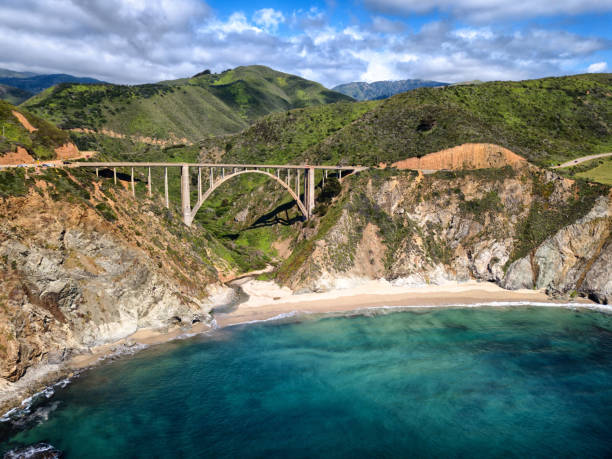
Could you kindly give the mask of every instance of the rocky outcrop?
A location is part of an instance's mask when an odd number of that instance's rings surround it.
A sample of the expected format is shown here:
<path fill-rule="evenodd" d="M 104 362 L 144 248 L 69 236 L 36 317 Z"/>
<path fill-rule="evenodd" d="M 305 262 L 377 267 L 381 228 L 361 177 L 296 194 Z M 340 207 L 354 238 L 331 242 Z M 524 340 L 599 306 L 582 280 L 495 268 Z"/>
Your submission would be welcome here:
<path fill-rule="evenodd" d="M 217 275 L 210 267 L 214 260 L 202 260 L 193 247 L 169 230 L 160 218 L 146 208 L 151 204 L 125 200 L 116 202 L 113 209 L 115 221 L 111 224 L 93 206 L 54 200 L 47 193 L 53 185 L 40 183 L 46 191 L 30 192 L 27 196 L 0 200 L 0 208 L 3 218 L 0 222 L 0 371 L 0 377 L 8 381 L 17 381 L 33 365 L 59 363 L 78 353 L 87 353 L 92 347 L 122 339 L 142 328 L 166 329 L 177 324 L 187 325 L 208 320 L 211 303 L 207 297 L 207 287 L 217 282 Z"/>
<path fill-rule="evenodd" d="M 348 278 L 385 278 L 399 285 L 412 285 L 473 279 L 494 282 L 508 289 L 545 289 L 550 295 L 567 297 L 578 294 L 608 303 L 612 284 L 611 255 L 612 201 L 609 195 L 586 199 L 592 192 L 550 172 L 524 165 L 517 168 L 443 176 L 419 176 L 391 173 L 385 179 L 357 178 L 350 183 L 351 192 L 338 219 L 314 245 L 311 254 L 304 253 L 305 261 L 285 282 L 295 289 L 319 290 L 333 287 L 336 281 Z M 531 227 L 545 224 L 553 229 L 550 235 L 534 245 L 531 239 L 539 236 L 543 230 Z M 540 219 L 555 219 L 559 221 L 557 230 L 543 220 L 533 219 L 536 212 L 541 212 Z M 516 258 L 517 251 L 524 251 L 531 245 L 525 256 Z M 574 223 L 566 216 L 583 214 Z"/>

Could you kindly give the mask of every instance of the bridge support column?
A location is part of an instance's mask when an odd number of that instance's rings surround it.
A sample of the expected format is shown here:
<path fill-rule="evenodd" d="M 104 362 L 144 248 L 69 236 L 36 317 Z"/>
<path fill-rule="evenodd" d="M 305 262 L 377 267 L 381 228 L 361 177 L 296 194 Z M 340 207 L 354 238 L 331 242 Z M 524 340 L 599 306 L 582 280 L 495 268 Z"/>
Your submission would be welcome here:
<path fill-rule="evenodd" d="M 183 220 L 186 226 L 191 226 L 191 218 L 190 195 L 190 189 L 189 167 L 183 164 L 181 174 L 181 196 L 182 206 Z"/>
<path fill-rule="evenodd" d="M 210 175 L 209 188 L 212 188 L 214 183 L 214 174 L 212 166 L 210 169 Z"/>
<path fill-rule="evenodd" d="M 113 168 L 114 183 L 116 186 L 117 182 L 117 177 L 116 168 Z"/>
<path fill-rule="evenodd" d="M 300 176 L 301 172 L 300 169 L 297 169 L 296 172 L 296 194 L 300 199 Z"/>
<path fill-rule="evenodd" d="M 99 177 L 99 171 L 97 167 L 95 169 L 96 173 L 96 177 Z"/>
<path fill-rule="evenodd" d="M 308 213 L 308 218 L 310 218 L 314 215 L 315 201 L 315 171 L 314 167 L 308 167 L 308 175 L 307 184 L 308 184 L 306 196 L 307 196 L 306 201 L 306 206 Z"/>
<path fill-rule="evenodd" d="M 201 167 L 198 167 L 198 180 L 197 185 L 198 197 L 198 201 L 202 195 L 202 184 Z"/>
<path fill-rule="evenodd" d="M 168 169 L 166 166 L 164 169 L 164 184 L 165 198 L 165 202 L 166 208 L 169 208 L 169 200 L 168 181 Z"/>
<path fill-rule="evenodd" d="M 152 197 L 152 188 L 151 171 L 151 167 L 149 167 L 148 170 L 148 182 L 147 180 L 148 196 L 151 197 Z"/>
<path fill-rule="evenodd" d="M 132 166 L 131 171 L 131 189 L 133 197 L 135 197 L 135 191 L 134 174 L 134 169 Z"/>

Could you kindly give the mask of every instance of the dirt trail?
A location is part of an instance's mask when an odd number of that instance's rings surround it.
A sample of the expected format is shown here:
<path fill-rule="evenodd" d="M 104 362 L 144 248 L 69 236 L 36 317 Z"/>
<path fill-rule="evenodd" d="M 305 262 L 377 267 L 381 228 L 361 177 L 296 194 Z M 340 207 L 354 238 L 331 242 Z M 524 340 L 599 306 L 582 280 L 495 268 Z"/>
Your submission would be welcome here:
<path fill-rule="evenodd" d="M 47 164 L 57 166 L 62 165 L 64 160 L 88 159 L 98 153 L 95 151 L 80 151 L 72 144 L 66 144 L 65 146 L 59 147 L 55 150 L 59 159 L 42 161 L 37 162 L 27 151 L 26 149 L 18 146 L 17 148 L 17 152 L 11 152 L 1 155 L 0 156 L 0 166 L 16 167 L 20 165 L 25 165 L 36 166 L 39 164 Z"/>
<path fill-rule="evenodd" d="M 568 161 L 557 166 L 553 166 L 552 169 L 554 169 L 568 167 L 572 166 L 591 160 L 604 157 L 612 156 L 612 152 L 607 152 L 609 153 L 606 153 L 590 155 L 582 157 L 569 161 Z"/>
<path fill-rule="evenodd" d="M 37 130 L 38 129 L 33 126 L 32 126 L 25 116 L 19 112 L 14 110 L 12 110 L 12 114 L 16 117 L 26 130 L 27 130 L 31 133 Z"/>
<path fill-rule="evenodd" d="M 420 158 L 413 157 L 391 164 L 398 169 L 431 170 L 452 169 L 450 170 L 467 169 L 492 168 L 503 167 L 509 165 L 515 165 L 526 161 L 524 158 L 505 148 L 494 144 L 476 143 L 468 143 L 448 149 L 428 154 Z"/>

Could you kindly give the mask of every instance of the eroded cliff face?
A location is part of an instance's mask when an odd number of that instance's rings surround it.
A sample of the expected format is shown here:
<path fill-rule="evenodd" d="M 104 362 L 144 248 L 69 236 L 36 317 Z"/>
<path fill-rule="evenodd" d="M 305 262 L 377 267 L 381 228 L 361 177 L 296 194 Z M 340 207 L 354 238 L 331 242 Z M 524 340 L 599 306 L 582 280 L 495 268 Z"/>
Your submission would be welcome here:
<path fill-rule="evenodd" d="M 610 235 L 612 224 L 612 201 L 606 190 L 580 184 L 528 165 L 520 165 L 515 168 L 418 176 L 414 173 L 388 172 L 353 177 L 345 183 L 345 190 L 335 208 L 321 219 L 319 228 L 329 227 L 328 231 L 319 229 L 319 238 L 308 253 L 294 254 L 281 269 L 280 279 L 295 289 L 306 288 L 314 291 L 333 287 L 339 278 L 384 278 L 403 285 L 474 279 L 494 282 L 508 289 L 529 288 L 547 289 L 548 294 L 566 296 L 580 294 L 604 303 L 611 302 L 612 272 L 612 241 Z M 286 266 L 291 266 L 292 272 L 282 272 Z"/>
<path fill-rule="evenodd" d="M 177 324 L 187 325 L 208 321 L 211 304 L 208 299 L 207 287 L 219 282 L 215 267 L 224 263 L 211 252 L 196 251 L 182 232 L 190 231 L 182 226 L 170 227 L 155 204 L 146 200 L 140 202 L 127 198 L 120 189 L 111 200 L 109 191 L 92 190 L 90 201 L 70 201 L 70 196 L 52 197 L 56 190 L 53 184 L 41 181 L 24 196 L 0 199 L 0 377 L 12 382 L 22 377 L 28 368 L 37 364 L 58 363 L 77 353 L 87 352 L 90 347 L 119 340 L 142 328 L 162 328 Z M 103 202 L 102 212 L 94 206 L 95 202 Z"/>

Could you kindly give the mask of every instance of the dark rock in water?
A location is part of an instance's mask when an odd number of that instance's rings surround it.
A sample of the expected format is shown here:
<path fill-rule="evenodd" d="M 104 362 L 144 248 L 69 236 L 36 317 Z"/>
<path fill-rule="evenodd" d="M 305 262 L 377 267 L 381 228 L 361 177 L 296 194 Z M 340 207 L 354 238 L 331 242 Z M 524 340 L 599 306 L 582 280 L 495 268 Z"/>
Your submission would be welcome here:
<path fill-rule="evenodd" d="M 63 457 L 63 452 L 49 444 L 41 442 L 21 448 L 15 449 L 8 452 L 2 457 L 5 459 L 57 459 Z"/>

